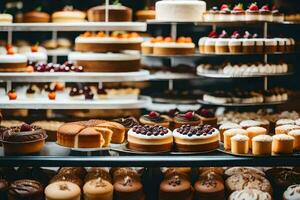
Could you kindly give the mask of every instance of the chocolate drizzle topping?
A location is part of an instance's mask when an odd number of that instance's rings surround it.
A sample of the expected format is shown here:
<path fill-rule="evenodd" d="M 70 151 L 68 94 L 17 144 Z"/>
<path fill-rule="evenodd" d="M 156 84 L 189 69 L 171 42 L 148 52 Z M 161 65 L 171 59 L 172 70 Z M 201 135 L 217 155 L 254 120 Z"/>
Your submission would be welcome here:
<path fill-rule="evenodd" d="M 128 128 L 131 128 L 137 125 L 139 125 L 138 121 L 133 117 L 128 117 L 124 118 L 119 118 L 112 121 L 122 124 L 124 127 Z"/>

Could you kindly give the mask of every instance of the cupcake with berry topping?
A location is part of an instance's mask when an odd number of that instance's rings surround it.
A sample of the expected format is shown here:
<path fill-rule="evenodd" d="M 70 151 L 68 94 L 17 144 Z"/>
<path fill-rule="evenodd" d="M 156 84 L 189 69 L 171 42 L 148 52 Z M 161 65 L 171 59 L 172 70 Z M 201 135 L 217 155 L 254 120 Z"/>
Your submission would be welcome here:
<path fill-rule="evenodd" d="M 206 38 L 204 46 L 204 52 L 207 53 L 215 53 L 215 44 L 218 37 L 218 34 L 214 31 L 212 31 L 208 36 L 208 38 Z M 201 50 L 201 45 L 200 47 L 200 52 Z"/>
<path fill-rule="evenodd" d="M 174 117 L 174 128 L 178 128 L 182 126 L 183 125 L 187 125 L 196 126 L 200 124 L 201 122 L 200 116 L 197 114 L 193 112 L 187 112 L 183 114 L 176 114 Z"/>
<path fill-rule="evenodd" d="M 136 151 L 145 152 L 164 152 L 171 151 L 173 143 L 173 137 L 172 133 L 169 129 L 159 125 L 152 126 L 146 125 L 138 125 L 131 128 L 128 132 L 128 148 Z"/>
<path fill-rule="evenodd" d="M 243 5 L 241 4 L 239 4 L 235 6 L 231 12 L 231 21 L 244 21 L 245 19 L 245 10 L 243 9 Z"/>
<path fill-rule="evenodd" d="M 202 108 L 197 111 L 197 113 L 198 113 L 201 120 L 201 124 L 208 124 L 213 126 L 214 127 L 218 126 L 217 125 L 217 116 L 216 118 L 215 114 L 212 109 Z"/>
<path fill-rule="evenodd" d="M 155 125 L 159 125 L 164 127 L 169 128 L 170 124 L 170 122 L 169 117 L 165 115 L 161 115 L 161 114 L 157 112 L 152 111 L 148 114 L 141 116 L 139 120 L 141 124 L 154 126 Z"/>
<path fill-rule="evenodd" d="M 197 126 L 183 125 L 183 126 L 174 130 L 173 133 L 175 143 L 177 151 L 192 152 L 200 152 L 213 150 L 218 148 L 219 146 L 219 131 L 211 126 L 212 125 L 201 125 Z"/>
<path fill-rule="evenodd" d="M 259 20 L 262 21 L 272 21 L 272 12 L 270 10 L 268 5 L 264 5 L 259 11 Z"/>
<path fill-rule="evenodd" d="M 258 21 L 259 19 L 259 9 L 256 3 L 252 3 L 248 8 L 246 11 L 245 20 L 248 21 Z"/>
<path fill-rule="evenodd" d="M 231 36 L 231 40 L 229 40 L 228 44 L 230 54 L 231 53 L 241 53 L 242 51 L 242 40 L 240 35 L 238 31 L 235 31 Z"/>
<path fill-rule="evenodd" d="M 220 9 L 220 11 L 218 17 L 218 21 L 226 21 L 224 22 L 228 21 L 227 22 L 231 20 L 230 15 L 231 17 L 231 11 L 228 5 L 227 4 L 223 4 Z"/>
<path fill-rule="evenodd" d="M 244 53 L 248 54 L 249 53 L 254 53 L 255 49 L 255 41 L 252 37 L 252 33 L 251 35 L 248 31 L 246 31 L 243 37 L 244 39 L 242 40 L 243 52 Z"/>
<path fill-rule="evenodd" d="M 229 51 L 228 45 L 229 41 L 230 40 L 228 35 L 226 31 L 224 29 L 221 34 L 220 34 L 218 39 L 216 40 L 215 47 L 215 52 L 218 54 L 228 53 Z"/>

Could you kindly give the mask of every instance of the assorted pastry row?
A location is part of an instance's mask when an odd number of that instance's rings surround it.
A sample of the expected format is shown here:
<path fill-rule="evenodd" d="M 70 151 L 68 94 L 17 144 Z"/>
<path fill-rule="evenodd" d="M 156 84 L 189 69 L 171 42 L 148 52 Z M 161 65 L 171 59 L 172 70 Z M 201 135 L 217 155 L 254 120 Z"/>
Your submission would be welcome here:
<path fill-rule="evenodd" d="M 287 101 L 288 99 L 288 94 L 286 90 L 282 88 L 275 88 L 270 90 L 262 91 L 241 91 L 237 90 L 232 92 L 222 91 L 215 91 L 211 93 L 207 93 L 203 95 L 203 101 L 214 104 L 228 104 L 232 103 L 247 104 L 252 104 L 267 103 L 278 102 Z"/>
<path fill-rule="evenodd" d="M 263 21 L 276 22 L 280 22 L 284 21 L 284 14 L 279 12 L 279 10 L 274 7 L 273 6 L 272 11 L 269 6 L 265 5 L 260 8 L 257 4 L 258 3 L 253 3 L 248 6 L 246 10 L 244 10 L 245 6 L 241 3 L 231 8 L 230 5 L 224 4 L 220 6 L 220 8 L 217 6 L 212 7 L 211 9 L 204 14 L 204 21 L 213 22 L 223 22 L 250 21 Z"/>
<path fill-rule="evenodd" d="M 289 72 L 289 68 L 288 64 L 283 62 L 281 63 L 259 63 L 261 62 L 255 63 L 241 63 L 233 64 L 235 63 L 225 63 L 221 65 L 205 64 L 201 64 L 197 66 L 197 74 L 201 75 L 202 74 L 216 74 L 232 76 L 244 76 L 263 75 L 267 75 L 284 74 Z"/>
<path fill-rule="evenodd" d="M 243 53 L 247 54 L 252 53 L 257 53 L 259 54 L 264 53 L 287 52 L 293 52 L 295 45 L 295 40 L 291 38 L 259 38 L 257 34 L 252 34 L 247 31 L 243 34 L 237 31 L 233 32 L 230 36 L 224 29 L 221 34 L 216 33 L 218 32 L 213 31 L 207 36 L 209 37 L 204 37 L 200 38 L 198 44 L 200 53 L 206 53 L 206 54 L 210 53 L 214 54 L 233 53 Z"/>

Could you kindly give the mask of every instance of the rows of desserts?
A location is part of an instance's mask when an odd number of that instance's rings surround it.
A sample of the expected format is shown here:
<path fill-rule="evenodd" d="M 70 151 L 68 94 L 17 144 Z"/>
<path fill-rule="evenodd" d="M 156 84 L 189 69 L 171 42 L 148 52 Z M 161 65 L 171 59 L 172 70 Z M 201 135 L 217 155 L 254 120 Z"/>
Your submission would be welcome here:
<path fill-rule="evenodd" d="M 247 10 L 244 10 L 244 6 L 241 2 L 240 4 L 236 5 L 231 9 L 229 5 L 225 4 L 221 5 L 219 10 L 218 6 L 214 6 L 208 11 L 204 14 L 204 21 L 213 22 L 226 22 L 235 21 L 233 22 L 240 21 L 262 21 L 279 22 L 284 21 L 284 14 L 280 13 L 279 10 L 274 7 L 270 10 L 269 6 L 265 5 L 260 8 L 258 7 L 257 3 L 253 3 L 249 5 Z"/>
<path fill-rule="evenodd" d="M 259 62 L 255 63 L 251 63 L 241 64 L 242 63 L 235 64 L 228 62 L 230 63 L 225 63 L 221 65 L 205 64 L 201 64 L 197 66 L 197 74 L 216 74 L 234 76 L 245 76 L 258 75 L 262 75 L 283 74 L 289 72 L 289 68 L 287 63 L 284 62 L 280 63 L 263 63 Z"/>
<path fill-rule="evenodd" d="M 288 99 L 288 94 L 286 90 L 282 88 L 274 88 L 264 91 L 241 91 L 239 90 L 231 92 L 221 91 L 215 91 L 211 93 L 204 94 L 203 97 L 203 101 L 210 103 L 217 104 L 231 103 L 252 104 L 267 103 L 278 102 L 287 101 Z"/>
<path fill-rule="evenodd" d="M 230 36 L 224 29 L 221 34 L 216 33 L 218 32 L 213 31 L 206 37 L 201 37 L 198 43 L 200 53 L 214 53 L 218 54 L 227 53 L 264 53 L 285 52 L 289 52 L 293 51 L 295 44 L 295 40 L 290 38 L 259 38 L 257 34 L 252 34 L 247 31 L 242 35 L 237 31 L 234 31 Z"/>
<path fill-rule="evenodd" d="M 187 167 L 168 167 L 170 168 L 160 168 L 159 179 L 153 181 L 154 187 L 152 191 L 158 191 L 157 195 L 157 199 L 162 200 L 189 200 L 193 199 L 214 200 L 226 199 L 231 200 L 268 200 L 277 199 L 294 200 L 299 198 L 299 169 L 295 167 L 277 168 L 232 167 L 203 167 L 195 169 L 197 178 L 194 180 L 193 168 Z M 62 167 L 57 171 L 52 168 L 29 168 L 21 167 L 16 170 L 13 168 L 1 168 L 1 191 L 0 195 L 3 200 L 8 199 L 16 199 L 33 198 L 38 200 L 47 199 L 65 200 L 68 199 L 79 199 L 90 200 L 94 199 L 140 200 L 145 199 L 147 189 L 143 182 L 142 175 L 147 172 L 140 168 L 106 168 L 94 167 L 90 168 L 76 167 Z"/>

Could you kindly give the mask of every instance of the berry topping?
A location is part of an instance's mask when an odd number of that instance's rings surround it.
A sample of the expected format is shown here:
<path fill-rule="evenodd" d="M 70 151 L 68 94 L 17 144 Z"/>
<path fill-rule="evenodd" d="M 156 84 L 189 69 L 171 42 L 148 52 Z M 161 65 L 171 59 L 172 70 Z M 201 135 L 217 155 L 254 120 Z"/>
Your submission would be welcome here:
<path fill-rule="evenodd" d="M 220 33 L 219 38 L 228 38 L 228 35 L 226 31 L 224 29 L 221 34 Z"/>
<path fill-rule="evenodd" d="M 229 6 L 226 4 L 222 4 L 221 8 L 219 9 L 222 10 L 229 9 Z"/>
<path fill-rule="evenodd" d="M 56 99 L 56 95 L 55 91 L 52 91 L 48 93 L 48 96 L 49 100 L 55 100 Z"/>
<path fill-rule="evenodd" d="M 237 39 L 241 37 L 238 31 L 237 31 L 233 32 L 233 34 L 231 36 L 231 38 Z"/>
<path fill-rule="evenodd" d="M 267 5 L 263 5 L 265 6 L 262 6 L 260 10 L 263 11 L 270 11 L 269 6 Z"/>
<path fill-rule="evenodd" d="M 194 126 L 188 125 L 184 125 L 177 129 L 176 129 L 178 133 L 179 133 L 183 135 L 187 135 L 188 137 L 197 136 L 204 136 L 211 135 L 213 134 L 215 129 L 210 125 L 204 125 Z"/>
<path fill-rule="evenodd" d="M 198 112 L 200 116 L 201 115 L 203 117 L 211 118 L 215 116 L 214 112 L 210 109 L 205 108 L 201 108 Z"/>
<path fill-rule="evenodd" d="M 16 90 L 11 90 L 8 92 L 8 96 L 10 100 L 16 100 L 17 99 L 17 95 L 15 91 Z"/>
<path fill-rule="evenodd" d="M 258 11 L 259 9 L 256 3 L 252 3 L 249 7 L 248 9 L 251 11 Z"/>
<path fill-rule="evenodd" d="M 243 38 L 247 39 L 252 38 L 252 35 L 247 31 L 245 31 L 245 33 L 243 37 Z"/>
<path fill-rule="evenodd" d="M 150 136 L 163 136 L 169 133 L 169 130 L 167 128 L 157 125 L 153 126 L 145 125 L 137 125 L 132 128 L 132 131 L 138 134 Z"/>
<path fill-rule="evenodd" d="M 210 38 L 217 38 L 218 36 L 217 32 L 215 31 L 211 31 L 208 36 Z"/>
<path fill-rule="evenodd" d="M 160 115 L 156 112 L 152 111 L 149 113 L 149 117 L 154 118 L 158 117 Z"/>
<path fill-rule="evenodd" d="M 233 11 L 240 12 L 244 11 L 243 6 L 243 4 L 240 4 L 236 5 L 233 9 Z"/>
<path fill-rule="evenodd" d="M 20 128 L 20 132 L 23 132 L 32 131 L 32 129 L 30 125 L 25 123 L 23 124 L 22 124 Z"/>
<path fill-rule="evenodd" d="M 185 116 L 184 114 L 185 118 L 190 119 L 192 119 L 194 115 L 194 113 L 192 112 L 187 112 L 186 114 L 185 112 Z"/>

